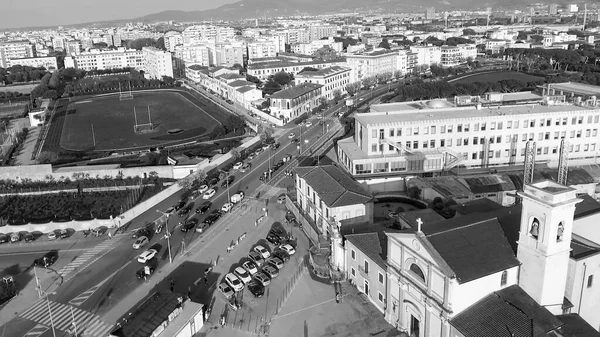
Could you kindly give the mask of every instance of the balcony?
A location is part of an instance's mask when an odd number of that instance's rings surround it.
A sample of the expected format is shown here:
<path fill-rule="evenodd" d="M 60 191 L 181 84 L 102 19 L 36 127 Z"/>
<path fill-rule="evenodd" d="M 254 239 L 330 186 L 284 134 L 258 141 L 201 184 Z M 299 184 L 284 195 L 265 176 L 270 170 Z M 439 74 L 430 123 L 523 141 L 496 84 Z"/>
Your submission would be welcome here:
<path fill-rule="evenodd" d="M 359 265 L 361 266 L 358 266 L 359 273 L 366 279 L 368 279 L 369 275 L 369 270 L 365 270 L 364 265 Z"/>

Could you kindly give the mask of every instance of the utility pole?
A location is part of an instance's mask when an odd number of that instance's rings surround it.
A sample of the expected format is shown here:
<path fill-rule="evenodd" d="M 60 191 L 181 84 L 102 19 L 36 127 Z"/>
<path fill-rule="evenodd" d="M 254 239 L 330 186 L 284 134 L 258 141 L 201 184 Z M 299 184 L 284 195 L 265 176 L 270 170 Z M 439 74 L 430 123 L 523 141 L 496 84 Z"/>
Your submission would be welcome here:
<path fill-rule="evenodd" d="M 173 262 L 171 248 L 170 241 L 170 237 L 171 235 L 168 226 L 168 220 L 170 216 L 170 214 L 165 213 L 159 210 L 155 210 L 159 213 L 166 217 L 165 222 L 165 230 L 166 232 L 165 237 L 167 240 L 168 250 L 169 256 L 169 260 L 171 264 Z"/>
<path fill-rule="evenodd" d="M 91 124 L 91 129 L 93 141 L 93 145 L 95 148 L 96 144 L 95 133 L 94 131 L 93 124 Z"/>

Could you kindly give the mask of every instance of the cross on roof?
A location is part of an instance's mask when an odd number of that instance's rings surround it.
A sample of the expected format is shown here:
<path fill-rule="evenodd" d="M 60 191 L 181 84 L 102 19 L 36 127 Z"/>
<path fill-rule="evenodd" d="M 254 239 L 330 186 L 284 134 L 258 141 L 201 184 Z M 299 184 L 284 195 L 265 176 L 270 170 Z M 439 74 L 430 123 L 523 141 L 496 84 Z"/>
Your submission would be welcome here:
<path fill-rule="evenodd" d="M 422 219 L 421 218 L 417 218 L 416 220 L 418 227 L 418 231 L 421 232 L 421 227 L 423 223 Z"/>

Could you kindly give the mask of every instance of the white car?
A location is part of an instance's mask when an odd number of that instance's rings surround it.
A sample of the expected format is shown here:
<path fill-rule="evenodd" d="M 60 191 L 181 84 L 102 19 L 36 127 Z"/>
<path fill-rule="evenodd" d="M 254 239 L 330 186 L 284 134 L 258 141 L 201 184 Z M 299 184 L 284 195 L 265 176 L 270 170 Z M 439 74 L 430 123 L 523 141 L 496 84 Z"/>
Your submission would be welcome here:
<path fill-rule="evenodd" d="M 251 261 L 247 261 L 243 263 L 242 266 L 250 275 L 255 275 L 258 271 L 258 269 L 255 263 Z"/>
<path fill-rule="evenodd" d="M 261 245 L 259 245 L 255 247 L 254 246 L 253 251 L 254 251 L 259 254 L 260 254 L 262 258 L 266 260 L 267 259 L 270 257 L 270 252 Z"/>
<path fill-rule="evenodd" d="M 149 249 L 138 256 L 138 262 L 140 263 L 144 263 L 144 264 L 151 260 L 151 259 L 155 257 L 158 252 L 154 249 Z"/>
<path fill-rule="evenodd" d="M 307 121 L 305 125 L 306 127 L 310 127 L 314 124 L 310 121 Z"/>
<path fill-rule="evenodd" d="M 198 192 L 201 194 L 205 193 L 208 189 L 209 188 L 208 185 L 202 185 L 198 188 Z"/>
<path fill-rule="evenodd" d="M 235 267 L 234 273 L 244 284 L 248 284 L 251 280 L 251 276 L 245 269 L 241 267 L 237 267 L 236 269 Z"/>
<path fill-rule="evenodd" d="M 234 170 L 238 170 L 245 164 L 242 162 L 237 162 L 233 167 Z"/>
<path fill-rule="evenodd" d="M 228 273 L 225 277 L 225 281 L 233 290 L 237 292 L 243 290 L 244 288 L 244 284 L 236 275 L 232 273 Z"/>
<path fill-rule="evenodd" d="M 215 189 L 211 188 L 204 193 L 203 198 L 204 199 L 206 200 L 211 198 L 215 195 L 216 191 Z"/>
<path fill-rule="evenodd" d="M 295 251 L 294 247 L 289 244 L 284 244 L 279 247 L 281 250 L 285 252 L 289 255 L 294 255 L 296 251 Z"/>
<path fill-rule="evenodd" d="M 292 139 L 296 137 L 295 133 L 290 133 L 288 136 L 289 139 Z"/>
<path fill-rule="evenodd" d="M 148 243 L 148 238 L 145 236 L 140 236 L 142 237 L 138 237 L 136 241 L 133 244 L 133 249 L 139 249 Z"/>
<path fill-rule="evenodd" d="M 225 213 L 229 212 L 232 208 L 234 204 L 231 203 L 227 203 L 222 206 L 221 211 Z"/>

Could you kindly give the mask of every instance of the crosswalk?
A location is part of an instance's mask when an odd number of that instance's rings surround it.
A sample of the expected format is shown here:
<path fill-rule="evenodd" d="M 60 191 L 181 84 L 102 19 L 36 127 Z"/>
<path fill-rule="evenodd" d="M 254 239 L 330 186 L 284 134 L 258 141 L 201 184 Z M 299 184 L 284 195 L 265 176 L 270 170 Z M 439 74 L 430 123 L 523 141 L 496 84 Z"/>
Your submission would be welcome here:
<path fill-rule="evenodd" d="M 23 337 L 32 337 L 39 336 L 43 334 L 48 330 L 49 330 L 49 327 L 44 325 L 38 324 L 37 325 L 26 333 Z"/>
<path fill-rule="evenodd" d="M 101 252 L 110 248 L 119 240 L 115 239 L 106 240 L 96 246 L 88 251 L 87 251 L 68 264 L 58 271 L 58 274 L 62 276 L 65 281 L 70 280 L 69 275 L 79 268 L 79 272 L 84 269 L 92 263 L 88 263 L 92 258 Z"/>
<path fill-rule="evenodd" d="M 99 316 L 72 306 L 51 301 L 42 298 L 27 310 L 18 315 L 21 317 L 36 322 L 40 326 L 48 327 L 53 326 L 57 330 L 72 333 L 76 328 L 78 335 L 85 337 L 104 337 L 108 334 L 112 326 L 102 321 Z M 29 333 L 23 337 L 34 337 L 40 334 Z M 40 329 L 35 331 L 42 331 Z"/>
<path fill-rule="evenodd" d="M 69 301 L 69 305 L 70 304 L 74 306 L 78 306 L 82 304 L 101 287 L 104 283 L 104 282 L 101 283 L 89 289 L 78 296 Z"/>

